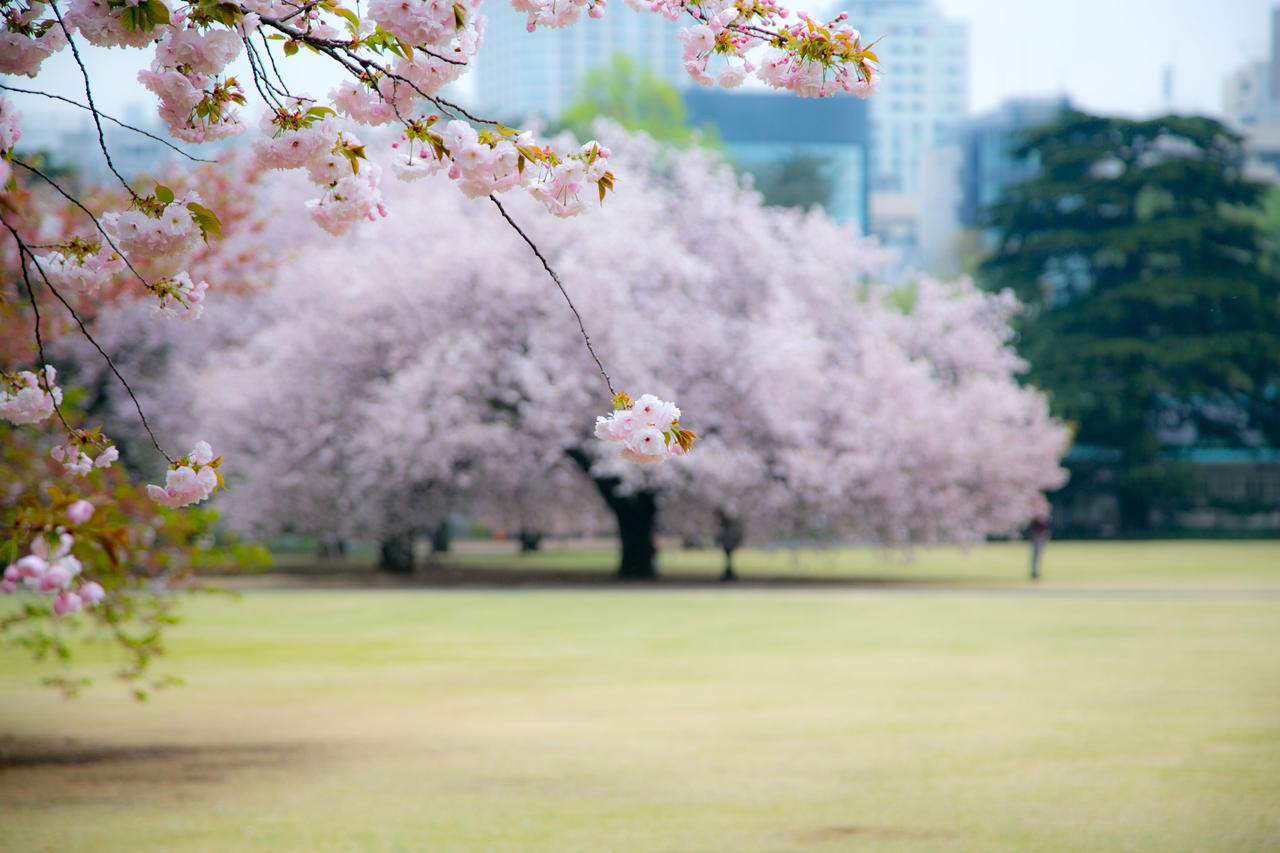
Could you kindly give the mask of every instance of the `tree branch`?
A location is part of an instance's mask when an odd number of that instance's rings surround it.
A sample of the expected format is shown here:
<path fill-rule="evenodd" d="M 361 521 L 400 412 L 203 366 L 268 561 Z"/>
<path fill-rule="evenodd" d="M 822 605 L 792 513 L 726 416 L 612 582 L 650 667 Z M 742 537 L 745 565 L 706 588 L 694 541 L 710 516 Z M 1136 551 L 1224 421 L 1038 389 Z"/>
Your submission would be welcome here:
<path fill-rule="evenodd" d="M 168 147 L 177 153 L 195 162 L 210 164 L 218 162 L 194 156 L 160 137 L 121 121 L 106 113 L 98 113 L 103 117 L 121 127 L 147 137 Z M 91 108 L 75 100 L 58 95 L 37 90 L 25 89 L 4 84 L 0 84 L 0 89 L 26 94 L 37 95 L 61 101 L 92 112 Z"/>
<path fill-rule="evenodd" d="M 56 3 L 50 3 L 50 7 L 54 13 L 71 49 L 75 62 L 79 68 L 84 81 L 89 110 L 92 114 L 98 135 L 99 144 L 109 169 L 134 199 L 139 198 L 129 184 L 116 169 L 112 161 L 106 144 L 98 110 L 94 102 L 88 73 L 81 58 L 74 40 L 61 15 Z"/>
<path fill-rule="evenodd" d="M 595 350 L 584 325 L 581 315 L 567 292 L 560 278 L 532 240 L 511 217 L 497 198 L 490 193 L 489 198 L 495 205 L 503 217 L 528 245 L 559 289 L 577 321 L 581 335 L 588 351 L 595 363 L 608 388 L 611 399 L 618 396 L 609 376 Z"/>
<path fill-rule="evenodd" d="M 71 305 L 54 286 L 37 258 L 12 225 L 0 216 L 0 222 L 12 235 L 19 247 L 19 260 L 29 299 L 36 317 L 35 331 L 41 362 L 42 371 L 46 364 L 40 329 L 40 313 L 26 266 L 22 261 L 24 255 L 28 257 L 39 273 L 45 285 L 71 315 L 77 324 L 81 333 L 98 352 L 125 389 L 134 405 L 144 429 L 147 433 L 156 449 L 171 465 L 174 461 L 161 447 L 132 388 L 111 359 L 88 330 L 83 321 Z M 55 409 L 66 430 L 74 434 L 75 430 L 69 425 L 55 402 Z"/>

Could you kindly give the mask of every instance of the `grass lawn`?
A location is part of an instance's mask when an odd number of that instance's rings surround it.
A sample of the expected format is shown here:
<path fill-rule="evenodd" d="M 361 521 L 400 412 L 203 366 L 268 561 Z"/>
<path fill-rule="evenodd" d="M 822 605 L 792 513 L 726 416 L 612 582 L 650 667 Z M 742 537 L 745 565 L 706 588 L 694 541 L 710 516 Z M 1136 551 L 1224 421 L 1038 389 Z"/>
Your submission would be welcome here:
<path fill-rule="evenodd" d="M 1280 589 L 1280 539 L 1239 541 L 1188 540 L 1178 541 L 1057 541 L 1049 543 L 1042 562 L 1045 585 L 1217 589 Z M 1026 542 L 996 542 L 965 546 L 921 546 L 905 552 L 866 547 L 744 549 L 735 555 L 735 568 L 744 580 L 814 579 L 943 584 L 1024 586 L 1029 570 L 1030 548 Z M 617 567 L 617 548 L 605 542 L 586 544 L 549 540 L 541 551 L 518 555 L 514 544 L 463 540 L 449 553 L 434 559 L 448 567 L 543 570 L 612 573 Z M 716 579 L 723 568 L 723 553 L 713 549 L 682 549 L 670 541 L 659 551 L 659 572 L 669 579 Z M 277 567 L 283 570 L 373 570 L 373 554 L 365 548 L 351 559 L 318 567 L 313 553 L 276 555 Z M 427 561 L 419 570 L 429 576 L 432 564 Z"/>
<path fill-rule="evenodd" d="M 989 566 L 962 573 L 943 560 L 930 576 L 979 581 L 906 589 L 674 589 L 658 586 L 520 591 L 362 590 L 254 590 L 239 599 L 192 599 L 159 669 L 184 675 L 189 683 L 137 705 L 109 680 L 105 650 L 90 646 L 82 657 L 100 684 L 70 703 L 38 685 L 40 672 L 18 649 L 0 649 L 0 849 L 6 853 L 440 851 L 660 853 L 664 851 L 1280 851 L 1280 600 L 1276 543 L 1218 543 L 1184 564 L 1175 557 L 1188 543 L 1154 543 L 1093 553 L 1067 581 L 1068 543 L 1054 543 L 1046 557 L 1050 583 L 1037 588 L 989 586 L 1005 572 L 998 549 Z M 1026 549 L 1008 549 L 1009 584 L 1020 575 Z M 1101 566 L 1098 554 L 1123 555 L 1124 566 Z"/>

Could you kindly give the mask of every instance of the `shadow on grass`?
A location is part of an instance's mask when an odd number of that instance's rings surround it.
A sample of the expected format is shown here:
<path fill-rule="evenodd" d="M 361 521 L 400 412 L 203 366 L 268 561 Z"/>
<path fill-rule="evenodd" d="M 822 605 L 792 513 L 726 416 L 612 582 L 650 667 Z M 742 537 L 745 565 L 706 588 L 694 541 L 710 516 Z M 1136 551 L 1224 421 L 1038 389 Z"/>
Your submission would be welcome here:
<path fill-rule="evenodd" d="M 53 797 L 60 803 L 112 803 L 158 797 L 181 801 L 197 799 L 208 786 L 272 769 L 313 762 L 325 748 L 306 744 L 223 744 L 203 746 L 154 744 L 140 745 L 105 744 L 74 738 L 19 737 L 11 734 L 0 734 L 0 795 L 9 806 L 43 806 Z"/>
<path fill-rule="evenodd" d="M 917 578 L 866 575 L 837 577 L 819 575 L 809 576 L 790 573 L 783 575 L 749 574 L 727 584 L 714 575 L 703 573 L 663 572 L 655 579 L 624 579 L 607 569 L 577 569 L 515 568 L 499 565 L 454 565 L 433 562 L 411 573 L 394 573 L 365 568 L 345 568 L 323 565 L 312 567 L 293 566 L 286 570 L 275 569 L 252 575 L 216 575 L 216 583 L 230 588 L 277 589 L 303 588 L 326 589 L 368 588 L 373 589 L 420 588 L 493 589 L 559 589 L 572 588 L 624 590 L 650 588 L 730 589 L 739 588 L 955 588 L 973 585 L 972 579 L 939 577 Z"/>

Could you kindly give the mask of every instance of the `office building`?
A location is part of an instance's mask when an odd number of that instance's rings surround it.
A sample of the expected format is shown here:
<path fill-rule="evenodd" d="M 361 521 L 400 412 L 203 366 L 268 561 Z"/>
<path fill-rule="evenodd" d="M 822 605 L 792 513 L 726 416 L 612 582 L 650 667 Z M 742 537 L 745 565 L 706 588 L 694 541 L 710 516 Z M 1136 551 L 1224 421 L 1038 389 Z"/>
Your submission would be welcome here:
<path fill-rule="evenodd" d="M 831 195 L 825 207 L 828 214 L 841 223 L 851 223 L 864 233 L 867 227 L 868 137 L 867 102 L 850 96 L 820 99 L 802 99 L 787 93 L 754 93 L 696 88 L 684 92 L 690 122 L 696 126 L 713 125 L 731 160 L 745 171 L 761 173 L 791 159 L 806 158 L 820 164 L 832 180 Z"/>
<path fill-rule="evenodd" d="M 594 19 L 584 16 L 578 23 L 561 29 L 541 28 L 530 34 L 526 29 L 527 16 L 504 3 L 486 5 L 483 10 L 488 19 L 482 47 L 473 63 L 474 102 L 485 114 L 516 121 L 532 116 L 554 118 L 575 100 L 581 78 L 592 70 L 609 65 L 616 53 L 623 53 L 645 66 L 654 76 L 679 88 L 690 83 L 681 61 L 681 45 L 675 38 L 680 26 L 655 13 L 639 13 L 621 2 L 609 5 L 602 18 Z"/>
<path fill-rule="evenodd" d="M 955 129 L 966 113 L 968 52 L 966 23 L 946 19 L 932 0 L 849 0 L 841 5 L 850 13 L 849 22 L 861 31 L 864 43 L 878 40 L 876 51 L 881 60 L 883 76 L 880 92 L 868 99 L 871 140 L 871 192 L 916 195 L 920 191 L 922 158 L 929 149 L 952 142 Z"/>

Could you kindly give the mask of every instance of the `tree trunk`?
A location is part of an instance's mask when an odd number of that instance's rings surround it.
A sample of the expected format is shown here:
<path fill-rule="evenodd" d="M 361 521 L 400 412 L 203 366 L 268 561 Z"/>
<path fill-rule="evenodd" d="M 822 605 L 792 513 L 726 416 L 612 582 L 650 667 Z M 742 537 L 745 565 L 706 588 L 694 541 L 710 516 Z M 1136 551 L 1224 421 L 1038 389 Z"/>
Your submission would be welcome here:
<path fill-rule="evenodd" d="M 346 541 L 339 537 L 330 535 L 325 535 L 320 538 L 317 549 L 317 556 L 322 560 L 338 560 L 344 558 L 346 553 Z"/>
<path fill-rule="evenodd" d="M 738 580 L 738 576 L 733 567 L 732 559 L 733 549 L 729 548 L 724 548 L 725 560 L 723 571 L 720 577 L 720 582 L 733 582 Z"/>
<path fill-rule="evenodd" d="M 716 509 L 716 515 L 717 529 L 715 538 L 717 543 L 725 553 L 725 564 L 720 580 L 724 582 L 736 581 L 738 577 L 733 567 L 732 559 L 734 551 L 741 545 L 745 537 L 744 525 L 737 519 L 729 515 L 721 509 Z"/>
<path fill-rule="evenodd" d="M 617 521 L 621 546 L 620 561 L 617 575 L 620 579 L 635 580 L 657 579 L 655 535 L 657 512 L 656 493 L 645 491 L 627 494 L 619 494 L 620 479 L 616 477 L 597 477 L 590 474 L 591 460 L 584 451 L 569 448 L 566 452 L 592 480 L 602 498 L 613 513 Z"/>
<path fill-rule="evenodd" d="M 447 517 L 431 529 L 431 554 L 446 553 L 451 550 L 451 524 Z"/>
<path fill-rule="evenodd" d="M 534 552 L 539 550 L 542 536 L 541 532 L 537 530 L 528 528 L 521 528 L 518 533 L 518 539 L 521 553 L 527 553 Z"/>
<path fill-rule="evenodd" d="M 411 534 L 401 533 L 388 535 L 381 541 L 378 566 L 379 570 L 398 573 L 412 573 L 414 568 L 413 538 Z"/>

